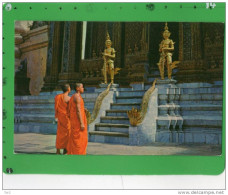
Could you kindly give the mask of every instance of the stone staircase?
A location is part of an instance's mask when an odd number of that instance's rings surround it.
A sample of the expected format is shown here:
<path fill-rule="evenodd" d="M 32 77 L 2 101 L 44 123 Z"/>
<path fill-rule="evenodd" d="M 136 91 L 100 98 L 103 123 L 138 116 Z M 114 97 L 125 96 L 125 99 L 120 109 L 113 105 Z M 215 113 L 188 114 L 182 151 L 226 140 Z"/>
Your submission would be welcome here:
<path fill-rule="evenodd" d="M 215 82 L 214 84 L 204 83 L 187 83 L 171 85 L 167 87 L 161 87 L 156 85 L 158 92 L 157 99 L 158 103 L 157 107 L 158 111 L 156 122 L 156 136 L 155 141 L 158 142 L 168 143 L 172 142 L 177 143 L 194 143 L 221 144 L 222 124 L 223 96 L 223 87 L 222 82 Z M 142 99 L 145 92 L 151 85 L 135 86 L 131 88 L 117 88 L 114 92 L 114 96 L 113 100 L 94 126 L 89 132 L 89 141 L 94 142 L 121 144 L 130 145 L 129 130 L 130 125 L 129 120 L 126 112 L 134 107 L 140 109 Z M 62 92 L 54 92 L 52 93 L 42 93 L 38 96 L 15 96 L 15 133 L 19 133 L 32 132 L 48 134 L 56 134 L 57 125 L 53 123 L 54 119 L 54 98 L 56 94 Z M 82 94 L 85 103 L 85 107 L 92 113 L 96 99 L 101 91 L 97 90 Z"/>
<path fill-rule="evenodd" d="M 180 141 L 187 143 L 197 142 L 198 143 L 217 144 L 221 144 L 222 125 L 223 95 L 223 86 L 221 82 L 218 82 L 213 85 L 204 83 L 200 84 L 202 85 L 193 84 L 188 87 L 183 84 L 178 86 L 182 86 L 182 90 L 180 98 L 180 113 L 183 117 L 184 121 L 183 126 L 183 130 L 185 134 L 184 140 Z"/>
<path fill-rule="evenodd" d="M 161 92 L 165 91 L 160 90 L 158 97 L 159 101 L 159 114 L 157 120 L 157 142 L 166 142 L 189 143 L 198 143 L 217 144 L 221 144 L 222 122 L 222 111 L 223 89 L 222 82 L 216 82 L 215 84 L 201 83 L 178 84 L 167 94 Z"/>
<path fill-rule="evenodd" d="M 15 105 L 14 122 L 15 120 L 14 129 L 15 133 L 28 133 L 28 132 L 48 134 L 56 134 L 57 126 L 57 125 L 54 121 L 55 110 L 54 109 L 54 101 L 55 95 L 56 95 L 62 92 L 59 91 L 55 91 L 57 92 L 43 92 L 38 96 L 15 96 Z M 85 107 L 91 112 L 92 112 L 98 93 L 86 93 L 82 94 L 83 99 L 84 97 Z M 69 94 L 72 95 L 73 93 Z"/>
<path fill-rule="evenodd" d="M 121 88 L 116 91 L 114 97 L 115 95 L 114 103 L 111 103 L 110 108 L 110 109 L 105 111 L 105 116 L 100 117 L 100 123 L 95 124 L 95 128 L 94 131 L 90 131 L 89 134 L 89 140 L 92 142 L 111 143 L 120 144 L 124 144 L 128 145 L 129 143 L 129 127 L 130 125 L 129 120 L 127 115 L 127 111 L 132 109 L 132 107 L 138 108 L 139 109 L 141 104 L 142 98 L 145 92 L 145 90 L 140 90 L 134 91 L 130 88 Z"/>

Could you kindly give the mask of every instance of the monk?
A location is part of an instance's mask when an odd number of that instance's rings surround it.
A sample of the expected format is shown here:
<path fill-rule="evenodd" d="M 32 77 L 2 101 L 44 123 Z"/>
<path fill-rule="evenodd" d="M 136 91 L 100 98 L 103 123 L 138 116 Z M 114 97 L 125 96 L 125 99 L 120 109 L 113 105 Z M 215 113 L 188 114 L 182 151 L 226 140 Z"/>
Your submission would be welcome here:
<path fill-rule="evenodd" d="M 69 154 L 86 155 L 86 151 L 88 142 L 87 127 L 87 121 L 85 111 L 83 97 L 82 99 L 81 95 L 84 91 L 83 84 L 81 83 L 76 83 L 75 88 L 76 92 L 71 98 L 69 102 L 69 111 L 71 127 L 71 131 L 69 136 L 69 140 L 67 148 L 67 154 Z"/>
<path fill-rule="evenodd" d="M 63 94 L 56 95 L 55 100 L 55 119 L 58 123 L 57 124 L 56 146 L 57 152 L 56 150 L 56 154 L 60 154 L 60 149 L 63 149 L 63 154 L 66 154 L 67 150 L 66 150 L 68 142 L 70 127 L 70 123 L 68 111 L 68 106 L 70 98 L 68 95 L 70 93 L 71 89 L 69 84 L 64 84 L 62 87 Z"/>

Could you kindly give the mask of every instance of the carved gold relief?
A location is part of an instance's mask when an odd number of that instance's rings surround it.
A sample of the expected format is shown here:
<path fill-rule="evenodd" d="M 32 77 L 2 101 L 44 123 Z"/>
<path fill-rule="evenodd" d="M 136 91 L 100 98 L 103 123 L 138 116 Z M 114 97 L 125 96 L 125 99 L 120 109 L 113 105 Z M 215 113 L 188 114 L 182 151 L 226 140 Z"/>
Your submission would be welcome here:
<path fill-rule="evenodd" d="M 142 122 L 142 116 L 141 111 L 133 107 L 132 110 L 128 111 L 127 114 L 129 118 L 130 123 L 132 126 L 136 126 Z"/>
<path fill-rule="evenodd" d="M 90 124 L 91 122 L 90 123 L 91 119 L 91 115 L 89 111 L 85 108 L 85 112 L 87 120 L 87 124 Z"/>
<path fill-rule="evenodd" d="M 90 111 L 85 111 L 87 112 L 86 115 L 88 117 L 87 119 L 87 123 L 89 124 L 93 122 L 97 117 L 98 114 L 100 110 L 100 108 L 102 104 L 103 99 L 107 96 L 105 95 L 108 95 L 110 89 L 111 83 L 110 83 L 105 91 L 104 91 L 97 97 L 94 108 L 91 116 L 89 112 Z"/>
<path fill-rule="evenodd" d="M 130 123 L 132 126 L 136 126 L 140 124 L 140 122 L 141 124 L 146 115 L 148 107 L 149 100 L 151 95 L 153 92 L 155 88 L 155 86 L 157 79 L 155 79 L 152 85 L 153 86 L 149 88 L 144 95 L 143 98 L 141 105 L 141 110 L 139 110 L 133 107 L 132 110 L 128 111 L 127 114 L 129 118 Z"/>

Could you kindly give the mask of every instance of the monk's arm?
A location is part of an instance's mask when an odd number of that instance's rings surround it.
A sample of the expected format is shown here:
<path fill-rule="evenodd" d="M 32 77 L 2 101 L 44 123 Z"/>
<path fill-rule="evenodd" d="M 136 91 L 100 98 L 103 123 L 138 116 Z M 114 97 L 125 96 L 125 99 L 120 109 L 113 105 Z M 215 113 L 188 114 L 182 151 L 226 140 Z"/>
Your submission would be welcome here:
<path fill-rule="evenodd" d="M 77 113 L 80 123 L 81 126 L 85 125 L 83 123 L 81 109 L 81 105 L 80 107 L 81 100 L 79 96 L 75 95 L 74 98 L 75 104 L 76 102 Z"/>

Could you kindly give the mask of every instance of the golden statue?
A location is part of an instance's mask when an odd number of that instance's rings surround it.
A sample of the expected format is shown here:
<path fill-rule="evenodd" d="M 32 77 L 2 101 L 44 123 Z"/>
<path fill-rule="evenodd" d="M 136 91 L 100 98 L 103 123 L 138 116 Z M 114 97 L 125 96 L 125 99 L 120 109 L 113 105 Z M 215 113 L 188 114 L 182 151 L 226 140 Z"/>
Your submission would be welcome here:
<path fill-rule="evenodd" d="M 174 50 L 174 42 L 170 39 L 169 38 L 171 34 L 168 29 L 167 23 L 166 21 L 164 30 L 163 35 L 164 41 L 163 39 L 159 46 L 160 58 L 159 62 L 157 64 L 159 68 L 160 74 L 162 81 L 164 78 L 164 67 L 166 64 L 168 74 L 168 78 L 171 79 L 172 71 L 172 69 L 176 67 L 176 63 L 177 64 L 180 62 L 175 62 L 175 66 L 172 62 L 172 53 Z"/>
<path fill-rule="evenodd" d="M 116 53 L 115 49 L 111 47 L 112 41 L 111 43 L 110 37 L 108 33 L 109 32 L 107 32 L 105 44 L 106 46 L 106 50 L 105 48 L 104 53 L 102 53 L 104 61 L 104 65 L 102 70 L 104 77 L 104 83 L 107 84 L 107 72 L 110 74 L 111 80 L 112 85 L 114 82 L 115 69 L 114 66 L 115 53 Z"/>

